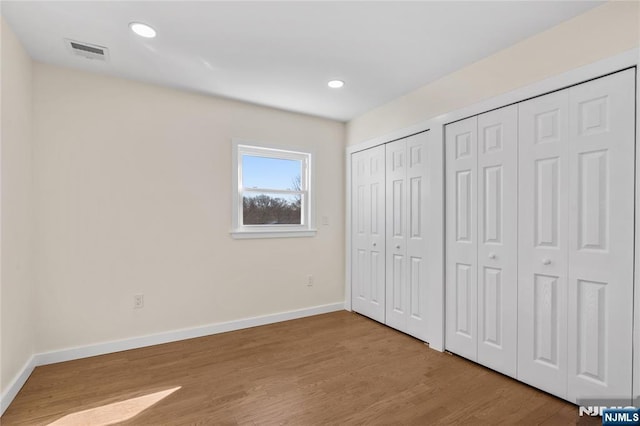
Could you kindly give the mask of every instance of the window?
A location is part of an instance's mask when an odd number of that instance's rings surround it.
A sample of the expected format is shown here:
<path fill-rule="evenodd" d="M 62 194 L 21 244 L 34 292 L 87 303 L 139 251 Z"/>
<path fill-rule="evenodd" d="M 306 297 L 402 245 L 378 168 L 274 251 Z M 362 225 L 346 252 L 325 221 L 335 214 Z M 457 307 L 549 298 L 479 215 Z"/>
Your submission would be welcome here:
<path fill-rule="evenodd" d="M 233 187 L 233 224 L 232 237 L 237 238 L 302 237 L 315 235 L 313 208 L 313 195 L 311 186 L 312 158 L 311 153 L 269 147 L 242 141 L 233 141 L 234 162 Z"/>

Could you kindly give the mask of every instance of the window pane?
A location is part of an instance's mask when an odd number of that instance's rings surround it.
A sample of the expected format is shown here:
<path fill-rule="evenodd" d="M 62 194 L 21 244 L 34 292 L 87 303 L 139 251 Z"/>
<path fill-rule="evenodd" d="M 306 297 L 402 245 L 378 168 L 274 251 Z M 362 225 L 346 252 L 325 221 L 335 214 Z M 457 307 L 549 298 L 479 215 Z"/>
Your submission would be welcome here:
<path fill-rule="evenodd" d="M 301 224 L 301 195 L 276 194 L 264 193 L 245 193 L 243 197 L 243 225 L 264 225 Z"/>
<path fill-rule="evenodd" d="M 264 157 L 247 155 L 242 155 L 242 180 L 244 188 L 250 189 L 253 188 L 268 189 L 287 190 L 300 190 L 300 184 L 302 165 L 301 160 L 294 160 Z"/>

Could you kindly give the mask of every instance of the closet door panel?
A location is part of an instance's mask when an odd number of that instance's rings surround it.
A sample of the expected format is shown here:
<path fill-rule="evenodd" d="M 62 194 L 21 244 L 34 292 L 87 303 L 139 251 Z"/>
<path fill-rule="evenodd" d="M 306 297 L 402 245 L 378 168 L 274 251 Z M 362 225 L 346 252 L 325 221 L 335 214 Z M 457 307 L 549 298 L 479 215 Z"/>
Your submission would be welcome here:
<path fill-rule="evenodd" d="M 445 240 L 446 260 L 446 304 L 445 345 L 446 349 L 475 361 L 477 356 L 477 189 L 477 117 L 473 117 L 447 125 L 445 129 L 446 181 L 446 236 Z"/>
<path fill-rule="evenodd" d="M 569 88 L 569 162 L 570 171 L 569 184 L 569 371 L 568 396 L 574 402 L 590 398 L 617 398 L 631 395 L 633 286 L 634 176 L 635 71 L 628 70 Z"/>
<path fill-rule="evenodd" d="M 478 362 L 503 373 L 515 377 L 517 357 L 517 209 L 518 152 L 517 106 L 513 105 L 483 114 L 478 117 L 478 164 L 477 168 L 478 196 L 478 229 L 477 233 L 478 247 L 477 269 L 478 289 Z"/>
<path fill-rule="evenodd" d="M 407 283 L 408 301 L 406 321 L 406 332 L 423 340 L 428 340 L 427 316 L 428 296 L 427 290 L 428 262 L 425 256 L 427 247 L 426 234 L 427 196 L 427 190 L 429 186 L 427 168 L 428 164 L 427 151 L 428 134 L 426 132 L 406 138 L 407 166 L 406 174 L 407 198 L 407 238 L 405 242 L 407 259 Z"/>
<path fill-rule="evenodd" d="M 367 275 L 371 271 L 368 265 L 369 259 L 369 238 L 367 230 L 369 227 L 367 223 L 366 207 L 368 199 L 367 191 L 368 171 L 366 167 L 367 159 L 367 152 L 357 152 L 352 155 L 352 263 L 352 306 L 355 311 L 360 312 L 367 309 L 366 305 L 366 301 L 370 299 L 370 288 L 368 284 L 370 280 Z"/>
<path fill-rule="evenodd" d="M 385 187 L 385 148 L 381 146 L 352 154 L 352 306 L 353 310 L 381 322 L 385 321 Z"/>
<path fill-rule="evenodd" d="M 568 89 L 519 103 L 519 179 L 518 284 L 518 379 L 563 398 L 567 395 L 567 301 L 568 173 Z"/>
<path fill-rule="evenodd" d="M 407 217 L 407 183 L 406 174 L 408 166 L 406 139 L 402 139 L 385 145 L 386 151 L 386 176 L 387 196 L 386 209 L 387 243 L 386 247 L 387 257 L 386 305 L 386 323 L 395 328 L 402 329 L 406 328 L 409 297 L 409 278 L 407 274 L 407 247 L 406 243 L 408 230 Z"/>

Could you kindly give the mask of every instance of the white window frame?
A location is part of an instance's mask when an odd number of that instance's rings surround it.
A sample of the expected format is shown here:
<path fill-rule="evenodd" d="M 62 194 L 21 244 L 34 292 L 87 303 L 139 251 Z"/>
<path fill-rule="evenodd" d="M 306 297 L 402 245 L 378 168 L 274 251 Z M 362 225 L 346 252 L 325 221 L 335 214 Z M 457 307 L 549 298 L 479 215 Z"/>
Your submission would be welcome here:
<path fill-rule="evenodd" d="M 273 146 L 258 142 L 234 139 L 232 145 L 232 225 L 231 236 L 236 239 L 263 238 L 310 237 L 316 236 L 315 219 L 315 202 L 313 153 L 309 151 L 302 151 Z M 242 224 L 243 216 L 243 195 L 245 191 L 242 182 L 242 155 L 247 155 L 281 159 L 302 161 L 301 180 L 302 207 L 301 216 L 302 224 L 280 225 L 246 225 Z M 288 194 L 292 192 L 268 188 L 251 188 L 251 192 L 258 191 L 269 193 L 278 193 Z"/>

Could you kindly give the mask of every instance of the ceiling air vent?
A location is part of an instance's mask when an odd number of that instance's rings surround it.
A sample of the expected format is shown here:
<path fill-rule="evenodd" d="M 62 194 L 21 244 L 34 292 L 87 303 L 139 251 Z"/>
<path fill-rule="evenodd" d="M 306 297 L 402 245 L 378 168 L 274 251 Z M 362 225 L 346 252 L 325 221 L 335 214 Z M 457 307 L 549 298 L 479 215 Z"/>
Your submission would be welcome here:
<path fill-rule="evenodd" d="M 107 47 L 105 47 L 83 42 L 75 41 L 76 40 L 65 39 L 65 43 L 72 53 L 75 55 L 81 56 L 85 58 L 103 61 L 107 61 L 109 56 Z"/>

